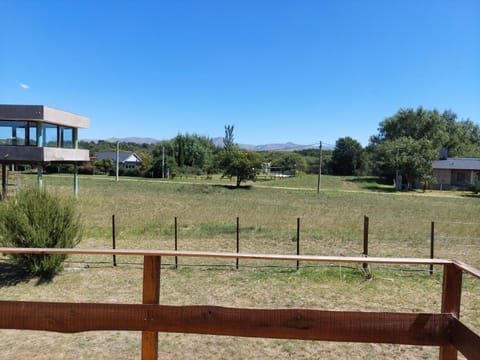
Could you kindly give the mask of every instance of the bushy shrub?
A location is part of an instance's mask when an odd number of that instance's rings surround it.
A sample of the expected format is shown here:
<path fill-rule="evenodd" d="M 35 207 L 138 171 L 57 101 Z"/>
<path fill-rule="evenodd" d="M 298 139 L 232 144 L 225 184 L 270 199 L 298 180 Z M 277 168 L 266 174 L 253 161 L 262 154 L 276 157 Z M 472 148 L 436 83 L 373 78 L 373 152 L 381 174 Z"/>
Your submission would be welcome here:
<path fill-rule="evenodd" d="M 43 191 L 31 188 L 20 191 L 15 198 L 10 199 L 2 204 L 0 214 L 0 242 L 3 246 L 25 248 L 73 248 L 80 242 L 83 228 L 80 218 L 72 201 L 68 201 Z M 30 274 L 44 278 L 51 278 L 62 270 L 66 255 L 38 254 L 12 254 L 11 258 L 19 265 L 25 268 Z"/>
<path fill-rule="evenodd" d="M 470 189 L 474 194 L 478 194 L 480 191 L 480 181 L 478 181 L 470 185 Z"/>

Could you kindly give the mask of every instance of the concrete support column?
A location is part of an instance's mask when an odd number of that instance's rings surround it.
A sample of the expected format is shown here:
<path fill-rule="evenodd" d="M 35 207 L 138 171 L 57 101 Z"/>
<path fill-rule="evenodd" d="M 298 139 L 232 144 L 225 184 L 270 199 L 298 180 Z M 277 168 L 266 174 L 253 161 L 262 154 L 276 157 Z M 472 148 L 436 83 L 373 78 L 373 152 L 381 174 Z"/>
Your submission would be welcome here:
<path fill-rule="evenodd" d="M 74 165 L 74 197 L 76 201 L 78 198 L 78 165 L 76 162 Z"/>
<path fill-rule="evenodd" d="M 41 165 L 39 165 L 37 171 L 37 182 L 38 190 L 43 190 L 43 166 Z"/>
<path fill-rule="evenodd" d="M 6 199 L 7 193 L 7 168 L 6 164 L 2 164 L 2 199 Z"/>

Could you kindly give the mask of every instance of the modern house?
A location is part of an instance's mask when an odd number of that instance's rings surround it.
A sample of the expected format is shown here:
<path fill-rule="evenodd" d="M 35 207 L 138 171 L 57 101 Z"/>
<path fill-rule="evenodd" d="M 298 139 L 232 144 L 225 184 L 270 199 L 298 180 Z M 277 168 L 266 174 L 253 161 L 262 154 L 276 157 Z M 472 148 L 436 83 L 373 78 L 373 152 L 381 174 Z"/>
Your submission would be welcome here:
<path fill-rule="evenodd" d="M 2 166 L 2 196 L 7 193 L 7 167 L 27 164 L 36 167 L 38 172 L 38 186 L 42 187 L 43 166 L 52 163 L 74 164 L 74 195 L 78 197 L 78 182 L 77 169 L 78 165 L 89 161 L 89 150 L 78 149 L 78 128 L 89 128 L 89 118 L 43 105 L 0 105 L 0 162 Z"/>
<path fill-rule="evenodd" d="M 456 189 L 465 189 L 471 184 L 480 181 L 480 158 L 448 158 L 441 160 L 434 161 L 432 175 L 436 179 L 436 183 L 431 185 L 432 188 L 441 190 Z"/>
<path fill-rule="evenodd" d="M 118 152 L 118 159 L 119 167 L 128 168 L 139 168 L 142 163 L 142 159 L 134 152 Z M 104 159 L 111 159 L 113 164 L 115 165 L 117 160 L 117 152 L 97 152 L 95 154 L 96 160 L 100 161 Z"/>

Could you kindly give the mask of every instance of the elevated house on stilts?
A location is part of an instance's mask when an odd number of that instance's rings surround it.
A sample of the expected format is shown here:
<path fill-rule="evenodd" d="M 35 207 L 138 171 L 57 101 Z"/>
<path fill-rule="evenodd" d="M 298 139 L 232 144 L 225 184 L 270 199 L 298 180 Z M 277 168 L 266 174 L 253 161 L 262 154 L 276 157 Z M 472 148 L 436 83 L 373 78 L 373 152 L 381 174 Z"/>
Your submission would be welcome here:
<path fill-rule="evenodd" d="M 19 165 L 30 165 L 37 169 L 37 181 L 39 188 L 42 188 L 43 180 L 43 168 L 47 165 L 53 163 L 74 164 L 74 197 L 78 198 L 78 166 L 83 163 L 89 161 L 89 150 L 78 149 L 78 128 L 89 128 L 89 118 L 43 105 L 0 105 L 0 162 L 2 170 L 2 199 L 7 195 L 7 175 L 8 169 Z"/>

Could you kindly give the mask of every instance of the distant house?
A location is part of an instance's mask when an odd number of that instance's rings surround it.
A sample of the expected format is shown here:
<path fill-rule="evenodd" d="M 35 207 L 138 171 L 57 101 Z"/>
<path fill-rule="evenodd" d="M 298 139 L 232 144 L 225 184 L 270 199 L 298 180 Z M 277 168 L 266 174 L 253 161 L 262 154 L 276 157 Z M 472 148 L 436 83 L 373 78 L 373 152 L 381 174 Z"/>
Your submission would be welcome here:
<path fill-rule="evenodd" d="M 134 152 L 119 152 L 119 167 L 128 168 L 139 168 L 142 163 L 142 159 Z M 117 152 L 97 152 L 95 155 L 97 161 L 100 161 L 104 159 L 112 159 L 112 164 L 116 165 L 117 157 Z"/>
<path fill-rule="evenodd" d="M 480 181 L 480 158 L 448 158 L 441 160 L 434 161 L 432 174 L 436 181 L 431 187 L 435 189 L 445 190 L 452 189 L 465 189 L 471 184 Z"/>

